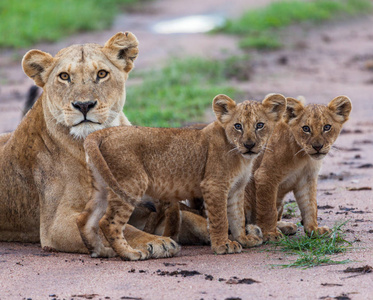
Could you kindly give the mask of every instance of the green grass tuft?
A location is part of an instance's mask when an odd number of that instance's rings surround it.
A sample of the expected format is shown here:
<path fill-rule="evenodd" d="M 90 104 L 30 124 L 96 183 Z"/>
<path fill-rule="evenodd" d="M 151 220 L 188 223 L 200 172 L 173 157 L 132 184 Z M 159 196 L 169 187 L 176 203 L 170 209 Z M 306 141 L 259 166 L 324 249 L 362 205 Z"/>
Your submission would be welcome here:
<path fill-rule="evenodd" d="M 331 235 L 322 235 L 312 234 L 309 238 L 308 236 L 294 237 L 293 238 L 285 236 L 278 241 L 269 243 L 274 246 L 276 250 L 293 254 L 297 254 L 298 258 L 294 262 L 287 264 L 277 265 L 283 267 L 302 267 L 307 268 L 320 265 L 341 264 L 351 262 L 348 260 L 336 261 L 331 259 L 328 255 L 343 253 L 351 246 L 351 243 L 346 240 L 342 228 L 347 222 L 334 226 Z"/>
<path fill-rule="evenodd" d="M 185 58 L 183 59 L 173 59 L 162 69 L 145 72 L 138 75 L 141 79 L 141 83 L 127 87 L 127 99 L 124 112 L 130 121 L 135 125 L 158 127 L 177 127 L 187 123 L 201 121 L 207 108 L 211 106 L 213 98 L 218 94 L 226 94 L 233 98 L 237 96 L 237 90 L 231 87 L 226 82 L 240 72 L 236 63 L 239 59 L 235 58 L 231 58 L 224 60 L 208 60 L 200 58 Z M 245 60 L 241 60 L 241 65 L 245 67 Z"/>
<path fill-rule="evenodd" d="M 26 0 L 22 1 L 0 1 L 0 47 L 27 47 L 37 42 L 44 41 L 48 41 L 52 42 L 78 31 L 101 30 L 110 26 L 121 5 L 127 5 L 140 1 L 138 0 L 66 0 L 62 1 L 56 0 Z"/>
<path fill-rule="evenodd" d="M 281 44 L 277 37 L 279 30 L 288 26 L 305 22 L 317 23 L 329 20 L 343 16 L 351 16 L 371 11 L 373 6 L 371 0 L 342 0 L 338 1 L 332 0 L 319 0 L 309 1 L 287 0 L 271 3 L 266 7 L 247 11 L 241 17 L 236 20 L 228 20 L 219 30 L 226 33 L 243 35 L 247 37 L 239 45 L 244 48 L 275 49 L 279 48 Z"/>

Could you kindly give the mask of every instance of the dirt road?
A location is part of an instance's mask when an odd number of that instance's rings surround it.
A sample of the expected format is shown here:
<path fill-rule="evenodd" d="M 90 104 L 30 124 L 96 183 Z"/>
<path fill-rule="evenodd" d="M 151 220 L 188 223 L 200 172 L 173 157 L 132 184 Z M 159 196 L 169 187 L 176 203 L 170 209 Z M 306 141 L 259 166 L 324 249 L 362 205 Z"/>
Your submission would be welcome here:
<path fill-rule="evenodd" d="M 180 255 L 174 258 L 139 262 L 124 262 L 117 259 L 93 259 L 85 255 L 43 252 L 39 245 L 8 243 L 0 243 L 0 299 L 73 299 L 289 299 L 373 299 L 373 273 L 359 274 L 343 273 L 347 267 L 373 266 L 373 194 L 371 190 L 349 191 L 348 188 L 373 188 L 373 72 L 371 68 L 373 57 L 373 17 L 368 17 L 339 23 L 330 24 L 304 31 L 293 27 L 285 38 L 287 45 L 285 49 L 271 53 L 253 53 L 253 75 L 250 81 L 234 83 L 246 92 L 247 98 L 260 99 L 269 92 L 279 92 L 289 96 L 304 95 L 309 102 L 327 103 L 334 97 L 341 94 L 349 96 L 353 103 L 353 111 L 350 119 L 336 144 L 340 150 L 334 151 L 325 159 L 318 189 L 319 207 L 331 206 L 326 209 L 319 209 L 319 223 L 332 227 L 336 221 L 350 220 L 346 227 L 348 240 L 354 242 L 351 251 L 332 258 L 336 260 L 350 259 L 354 261 L 346 265 L 321 266 L 309 269 L 283 269 L 272 265 L 288 263 L 296 258 L 279 252 L 266 252 L 267 246 L 251 249 L 240 255 L 219 256 L 213 255 L 208 247 L 183 247 Z M 164 18 L 229 8 L 232 15 L 239 13 L 243 7 L 231 1 L 198 1 L 178 2 L 169 0 L 156 2 L 148 14 L 135 14 L 123 21 L 119 19 L 111 31 L 94 34 L 77 35 L 55 45 L 37 45 L 36 47 L 53 53 L 66 44 L 90 40 L 102 43 L 121 26 L 136 33 L 141 43 L 141 50 L 137 68 L 156 66 L 171 53 L 180 55 L 197 54 L 219 55 L 219 49 L 228 48 L 232 51 L 237 51 L 234 37 L 204 35 L 200 34 L 158 36 L 149 31 L 150 22 Z M 22 104 L 21 100 L 26 87 L 32 83 L 21 75 L 19 62 L 7 62 L 12 55 L 6 53 L 0 56 L 1 76 L 6 75 L 7 86 L 1 83 L 1 95 L 0 112 L 0 129 L 4 131 L 14 129 L 15 123 L 3 123 L 11 110 L 16 115 L 12 101 Z M 192 47 L 198 42 L 201 48 Z"/>

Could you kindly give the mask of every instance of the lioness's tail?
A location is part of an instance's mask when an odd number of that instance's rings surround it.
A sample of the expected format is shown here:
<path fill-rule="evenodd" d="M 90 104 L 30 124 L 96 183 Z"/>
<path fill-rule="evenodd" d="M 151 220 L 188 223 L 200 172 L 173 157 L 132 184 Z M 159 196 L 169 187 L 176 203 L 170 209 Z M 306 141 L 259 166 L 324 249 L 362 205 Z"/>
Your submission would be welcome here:
<path fill-rule="evenodd" d="M 97 180 L 105 182 L 116 194 L 122 198 L 127 198 L 128 194 L 121 187 L 111 171 L 100 150 L 100 145 L 102 141 L 102 135 L 97 134 L 93 133 L 85 139 L 84 146 L 85 151 L 88 165 L 91 167 L 93 173 Z"/>

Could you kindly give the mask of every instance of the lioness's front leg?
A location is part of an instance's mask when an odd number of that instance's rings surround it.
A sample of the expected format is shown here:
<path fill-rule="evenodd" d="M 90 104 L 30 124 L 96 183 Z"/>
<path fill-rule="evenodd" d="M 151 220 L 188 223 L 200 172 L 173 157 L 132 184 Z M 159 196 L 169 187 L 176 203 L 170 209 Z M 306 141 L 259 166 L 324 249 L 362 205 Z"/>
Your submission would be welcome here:
<path fill-rule="evenodd" d="M 96 191 L 93 198 L 87 204 L 84 210 L 77 218 L 77 224 L 83 241 L 90 253 L 91 257 L 112 257 L 116 255 L 113 249 L 105 246 L 103 242 L 99 233 L 99 222 L 105 213 L 107 206 L 107 190 L 105 187 L 101 187 L 98 191 Z"/>
<path fill-rule="evenodd" d="M 238 241 L 244 248 L 253 247 L 262 244 L 263 240 L 261 237 L 261 232 L 260 228 L 255 225 L 252 225 L 248 233 L 246 233 L 245 224 L 244 199 L 245 187 L 244 183 L 240 186 L 236 187 L 235 191 L 230 193 L 227 206 L 228 214 L 229 227 L 234 240 Z M 258 234 L 255 233 L 258 232 Z"/>
<path fill-rule="evenodd" d="M 327 233 L 331 231 L 327 226 L 318 227 L 317 218 L 317 202 L 316 198 L 317 192 L 317 178 L 315 175 L 314 178 L 310 178 L 307 180 L 301 180 L 294 190 L 294 194 L 299 208 L 300 209 L 304 227 L 305 232 L 310 236 L 313 232 L 321 235 Z"/>
<path fill-rule="evenodd" d="M 228 238 L 228 231 L 227 208 L 228 187 L 224 187 L 223 184 L 218 184 L 213 181 L 205 180 L 201 183 L 201 187 L 206 208 L 208 220 L 208 228 L 210 236 L 212 250 L 218 254 L 239 253 L 243 250 L 240 244 L 234 241 L 230 241 Z"/>

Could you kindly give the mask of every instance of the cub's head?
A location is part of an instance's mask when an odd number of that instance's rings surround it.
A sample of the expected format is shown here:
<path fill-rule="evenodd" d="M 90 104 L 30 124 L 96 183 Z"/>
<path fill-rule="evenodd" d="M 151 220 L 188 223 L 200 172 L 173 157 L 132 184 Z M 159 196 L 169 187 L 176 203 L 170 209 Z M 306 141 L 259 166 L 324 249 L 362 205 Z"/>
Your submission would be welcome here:
<path fill-rule="evenodd" d="M 213 103 L 213 109 L 218 120 L 225 130 L 227 138 L 232 145 L 246 158 L 250 158 L 260 153 L 265 147 L 265 145 L 274 128 L 276 123 L 281 120 L 286 108 L 286 101 L 285 97 L 279 94 L 269 94 L 262 102 L 250 101 L 246 101 L 237 105 L 232 99 L 225 95 L 219 95 L 214 98 Z"/>
<path fill-rule="evenodd" d="M 93 131 L 112 126 L 119 125 L 119 120 L 125 101 L 125 82 L 138 54 L 138 42 L 135 36 L 129 32 L 116 34 L 102 46 L 95 44 L 73 45 L 63 49 L 54 57 L 47 53 L 37 50 L 31 50 L 24 56 L 22 64 L 24 72 L 39 86 L 43 88 L 43 107 L 49 111 L 56 122 L 69 128 L 71 134 L 77 138 L 84 138 Z"/>
<path fill-rule="evenodd" d="M 310 104 L 306 106 L 303 105 L 302 101 L 292 98 L 287 98 L 287 107 L 284 116 L 285 122 L 287 122 L 294 136 L 296 141 L 303 150 L 311 157 L 315 159 L 320 159 L 324 158 L 339 135 L 343 124 L 348 120 L 352 107 L 350 99 L 345 96 L 338 96 L 331 101 L 327 106 L 318 104 Z"/>

